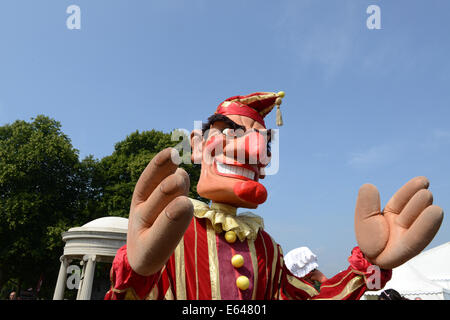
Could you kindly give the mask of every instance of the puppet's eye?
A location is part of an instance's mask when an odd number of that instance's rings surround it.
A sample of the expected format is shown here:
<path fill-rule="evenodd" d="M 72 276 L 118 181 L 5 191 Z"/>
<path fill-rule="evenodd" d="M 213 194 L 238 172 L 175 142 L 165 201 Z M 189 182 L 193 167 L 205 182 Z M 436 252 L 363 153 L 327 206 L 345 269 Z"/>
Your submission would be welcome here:
<path fill-rule="evenodd" d="M 234 130 L 230 128 L 226 128 L 222 130 L 222 133 L 227 136 L 233 137 L 236 136 Z"/>

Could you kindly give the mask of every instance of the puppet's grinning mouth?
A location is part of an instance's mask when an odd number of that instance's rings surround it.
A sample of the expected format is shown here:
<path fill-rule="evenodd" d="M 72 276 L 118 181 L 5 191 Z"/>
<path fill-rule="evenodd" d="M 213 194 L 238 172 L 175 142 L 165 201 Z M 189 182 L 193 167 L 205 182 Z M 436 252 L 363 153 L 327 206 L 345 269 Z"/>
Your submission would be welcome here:
<path fill-rule="evenodd" d="M 249 179 L 254 180 L 255 176 L 254 172 L 248 169 L 241 167 L 230 165 L 225 164 L 223 163 L 217 162 L 217 170 L 219 173 L 236 175 L 244 177 Z"/>

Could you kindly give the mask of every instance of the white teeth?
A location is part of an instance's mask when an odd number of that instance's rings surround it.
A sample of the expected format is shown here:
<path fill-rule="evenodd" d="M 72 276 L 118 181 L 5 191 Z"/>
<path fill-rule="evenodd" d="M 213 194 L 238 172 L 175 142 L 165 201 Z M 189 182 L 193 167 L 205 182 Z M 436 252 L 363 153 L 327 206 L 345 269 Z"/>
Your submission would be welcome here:
<path fill-rule="evenodd" d="M 233 174 L 241 176 L 243 176 L 252 180 L 254 180 L 255 174 L 254 172 L 248 169 L 240 167 L 225 164 L 217 162 L 217 168 L 218 172 L 225 174 Z"/>

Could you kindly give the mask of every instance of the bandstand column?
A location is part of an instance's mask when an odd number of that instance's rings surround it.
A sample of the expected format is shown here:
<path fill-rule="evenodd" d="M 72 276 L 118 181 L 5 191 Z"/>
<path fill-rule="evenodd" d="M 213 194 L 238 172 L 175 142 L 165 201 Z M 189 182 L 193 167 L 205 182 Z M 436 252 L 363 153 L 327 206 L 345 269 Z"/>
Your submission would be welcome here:
<path fill-rule="evenodd" d="M 81 291 L 78 299 L 81 300 L 90 300 L 91 296 L 92 289 L 95 271 L 96 260 L 96 256 L 94 255 L 88 255 L 83 258 L 84 261 L 88 260 L 85 267 L 85 271 L 81 288 Z"/>
<path fill-rule="evenodd" d="M 64 298 L 64 294 L 66 285 L 67 273 L 68 261 L 67 259 L 64 255 L 60 257 L 60 259 L 61 263 L 59 272 L 57 282 L 54 293 L 53 300 L 63 300 Z"/>
<path fill-rule="evenodd" d="M 80 300 L 80 298 L 82 291 L 83 286 L 83 282 L 85 271 L 86 265 L 84 260 L 82 259 L 80 262 L 80 266 L 82 267 L 81 272 L 79 285 L 77 295 L 76 300 Z"/>

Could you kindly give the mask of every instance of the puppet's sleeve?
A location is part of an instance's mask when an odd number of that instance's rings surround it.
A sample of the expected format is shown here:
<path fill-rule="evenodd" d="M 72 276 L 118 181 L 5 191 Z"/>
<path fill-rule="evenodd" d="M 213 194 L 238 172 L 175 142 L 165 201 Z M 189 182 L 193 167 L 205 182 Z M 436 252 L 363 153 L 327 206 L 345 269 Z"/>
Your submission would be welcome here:
<path fill-rule="evenodd" d="M 143 299 L 148 296 L 150 292 L 156 285 L 161 274 L 161 271 L 149 276 L 142 276 L 133 271 L 127 259 L 127 246 L 125 245 L 119 249 L 114 259 L 110 274 L 111 286 L 110 290 L 106 293 L 105 300 L 132 300 Z"/>
<path fill-rule="evenodd" d="M 307 299 L 320 300 L 359 300 L 366 290 L 381 290 L 391 278 L 392 270 L 384 270 L 372 265 L 364 256 L 359 247 L 355 247 L 352 251 L 352 255 L 348 259 L 350 265 L 346 270 L 339 273 L 322 284 L 320 288 L 320 292 L 313 287 L 310 283 L 293 275 L 283 263 L 279 295 L 279 299 L 299 299 L 303 300 Z"/>

